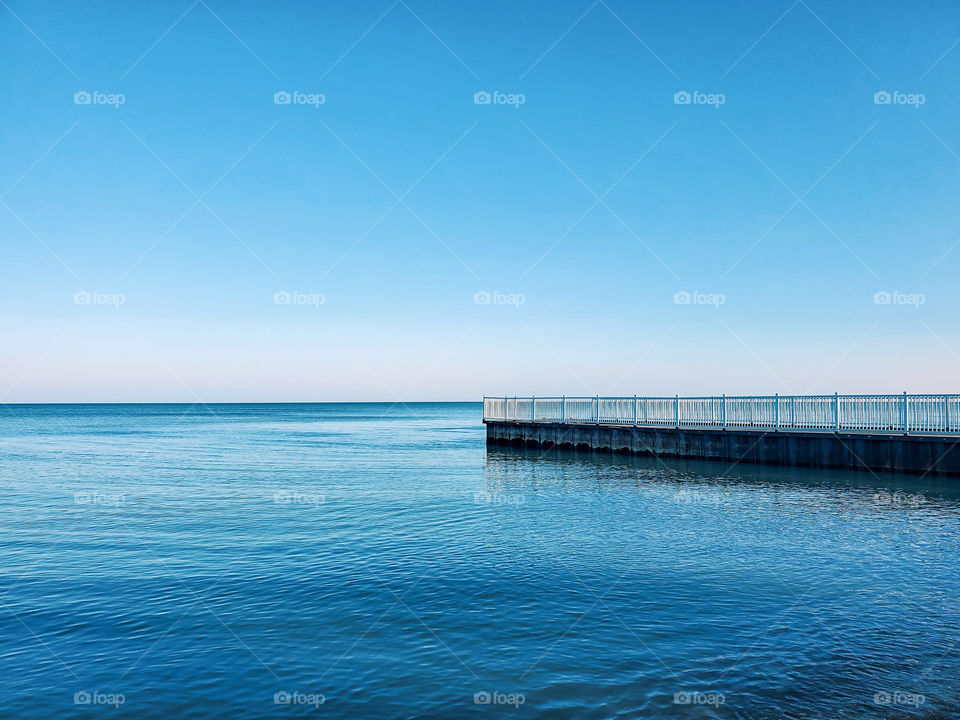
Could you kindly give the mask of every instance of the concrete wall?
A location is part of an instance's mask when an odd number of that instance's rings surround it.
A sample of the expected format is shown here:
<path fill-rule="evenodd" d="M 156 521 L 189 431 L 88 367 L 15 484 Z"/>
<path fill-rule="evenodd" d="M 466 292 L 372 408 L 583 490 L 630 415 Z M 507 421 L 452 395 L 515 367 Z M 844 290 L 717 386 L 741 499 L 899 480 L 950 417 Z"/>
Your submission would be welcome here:
<path fill-rule="evenodd" d="M 731 429 L 663 428 L 573 424 L 486 421 L 487 445 L 505 445 L 694 458 L 753 463 L 914 473 L 960 475 L 960 438 L 886 434 L 811 432 L 767 432 Z"/>

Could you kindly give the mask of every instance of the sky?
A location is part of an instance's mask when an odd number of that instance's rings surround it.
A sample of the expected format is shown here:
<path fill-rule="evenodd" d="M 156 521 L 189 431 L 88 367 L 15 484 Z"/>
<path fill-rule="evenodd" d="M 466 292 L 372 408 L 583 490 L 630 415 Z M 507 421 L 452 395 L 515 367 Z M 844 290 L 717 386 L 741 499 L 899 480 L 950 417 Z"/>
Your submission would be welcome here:
<path fill-rule="evenodd" d="M 487 395 L 645 395 L 960 392 L 960 202 L 960 5 L 950 2 L 713 2 L 352 0 L 348 2 L 59 2 L 4 0 L 0 4 L 0 259 L 0 402 L 148 402 L 477 400 Z"/>

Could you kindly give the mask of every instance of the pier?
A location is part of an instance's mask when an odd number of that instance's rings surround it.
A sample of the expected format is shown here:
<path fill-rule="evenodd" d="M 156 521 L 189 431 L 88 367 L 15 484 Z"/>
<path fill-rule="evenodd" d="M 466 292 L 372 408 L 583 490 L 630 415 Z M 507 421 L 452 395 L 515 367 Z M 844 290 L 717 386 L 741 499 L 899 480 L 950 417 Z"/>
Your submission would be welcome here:
<path fill-rule="evenodd" d="M 679 397 L 528 397 L 484 396 L 483 409 L 487 444 L 635 454 L 768 464 L 929 474 L 960 475 L 960 395 L 902 394 L 889 395 L 739 396 Z"/>

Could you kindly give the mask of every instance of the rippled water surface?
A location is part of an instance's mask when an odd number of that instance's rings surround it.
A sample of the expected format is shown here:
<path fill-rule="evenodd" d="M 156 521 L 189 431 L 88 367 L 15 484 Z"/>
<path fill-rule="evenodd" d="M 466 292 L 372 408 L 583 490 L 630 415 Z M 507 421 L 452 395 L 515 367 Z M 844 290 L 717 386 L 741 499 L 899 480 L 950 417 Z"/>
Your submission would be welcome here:
<path fill-rule="evenodd" d="M 0 679 L 3 717 L 225 717 L 446 718 L 507 716 L 537 718 L 953 718 L 960 712 L 960 481 L 926 478 L 486 449 L 478 404 L 343 405 L 85 406 L 13 406 L 0 413 Z"/>

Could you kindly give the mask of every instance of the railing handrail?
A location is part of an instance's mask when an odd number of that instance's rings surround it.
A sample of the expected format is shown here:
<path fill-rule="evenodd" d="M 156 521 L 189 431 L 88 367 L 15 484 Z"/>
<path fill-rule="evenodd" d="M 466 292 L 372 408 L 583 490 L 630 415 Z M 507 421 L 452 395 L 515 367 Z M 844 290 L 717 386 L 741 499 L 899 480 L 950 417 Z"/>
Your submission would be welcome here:
<path fill-rule="evenodd" d="M 741 429 L 750 428 L 784 430 L 865 430 L 902 433 L 919 432 L 923 433 L 960 434 L 960 394 L 901 394 L 746 395 L 650 396 L 484 396 L 483 420 L 506 420 L 522 422 L 561 422 L 630 425 L 709 427 Z"/>
<path fill-rule="evenodd" d="M 706 395 L 684 396 L 667 395 L 659 396 L 599 396 L 601 400 L 631 400 L 635 397 L 640 400 L 663 399 L 673 400 L 677 397 L 681 400 L 712 399 L 744 399 L 807 398 L 813 399 L 826 398 L 834 398 L 834 393 L 827 393 L 816 395 L 795 395 L 774 393 L 769 395 Z M 560 400 L 564 398 L 568 400 L 595 400 L 597 395 L 565 395 L 547 396 L 543 395 L 529 396 L 493 395 L 483 395 L 483 399 L 503 399 L 532 400 L 535 396 L 536 400 Z M 839 395 L 840 399 L 902 399 L 903 393 L 893 394 L 853 394 Z M 912 400 L 920 398 L 960 398 L 960 394 L 944 393 L 911 393 L 907 396 Z"/>

